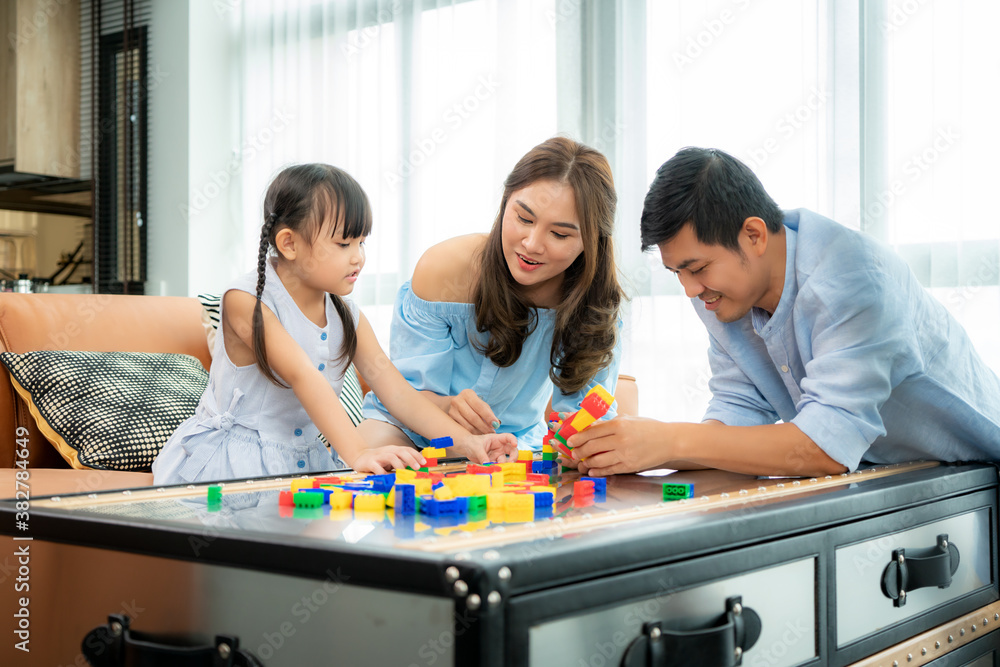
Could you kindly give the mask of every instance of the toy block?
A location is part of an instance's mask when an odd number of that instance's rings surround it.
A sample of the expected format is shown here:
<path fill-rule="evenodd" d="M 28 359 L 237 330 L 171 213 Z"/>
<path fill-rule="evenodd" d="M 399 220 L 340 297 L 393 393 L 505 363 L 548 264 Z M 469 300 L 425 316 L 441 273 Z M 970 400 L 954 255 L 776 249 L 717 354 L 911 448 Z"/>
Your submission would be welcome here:
<path fill-rule="evenodd" d="M 502 509 L 505 507 L 506 493 L 498 492 L 489 492 L 486 497 L 488 510 L 497 509 Z"/>
<path fill-rule="evenodd" d="M 533 472 L 537 474 L 542 474 L 549 477 L 558 467 L 558 463 L 552 459 L 545 459 L 541 461 L 537 461 L 533 463 Z M 543 456 L 554 456 L 547 454 Z"/>
<path fill-rule="evenodd" d="M 413 481 L 417 476 L 416 471 L 408 469 L 395 470 L 396 483 L 401 483 Z"/>
<path fill-rule="evenodd" d="M 614 396 L 605 388 L 601 385 L 597 383 L 587 394 L 581 404 L 582 406 L 589 405 L 596 405 L 595 401 L 598 400 L 602 401 L 607 407 L 605 409 L 605 413 L 615 401 Z M 598 417 L 603 416 L 602 412 Z M 593 403 L 588 404 L 589 400 Z"/>
<path fill-rule="evenodd" d="M 496 489 L 504 487 L 505 476 L 503 470 L 497 466 L 495 470 L 491 473 L 490 477 L 491 481 L 491 488 Z"/>
<path fill-rule="evenodd" d="M 346 490 L 363 492 L 366 491 L 374 491 L 374 485 L 370 482 L 361 481 L 363 482 L 354 482 L 343 484 L 340 487 Z"/>
<path fill-rule="evenodd" d="M 466 468 L 466 472 L 472 474 L 491 474 L 500 468 L 496 463 L 479 464 L 469 463 Z"/>
<path fill-rule="evenodd" d="M 300 479 L 292 480 L 290 488 L 293 493 L 299 492 L 304 489 L 314 488 L 313 484 L 314 480 L 311 478 L 306 479 Z"/>
<path fill-rule="evenodd" d="M 450 437 L 442 437 L 440 438 L 435 438 L 430 441 L 430 446 L 433 447 L 442 449 L 453 446 L 453 439 Z M 441 457 L 446 455 L 442 452 Z"/>
<path fill-rule="evenodd" d="M 574 482 L 573 496 L 593 496 L 595 492 L 595 486 L 594 482 L 586 480 L 582 480 Z"/>
<path fill-rule="evenodd" d="M 591 494 L 589 495 L 574 495 L 572 498 L 573 507 L 578 508 L 591 506 L 595 504 L 595 496 Z"/>
<path fill-rule="evenodd" d="M 557 422 L 561 421 L 559 416 L 559 412 L 553 411 L 548 414 L 547 419 L 548 422 Z"/>
<path fill-rule="evenodd" d="M 469 513 L 474 513 L 481 512 L 487 509 L 487 495 L 477 495 L 475 496 L 471 496 L 468 501 L 468 509 Z"/>
<path fill-rule="evenodd" d="M 441 501 L 454 499 L 456 495 L 451 489 L 446 486 L 442 486 L 441 488 L 434 490 L 433 497 L 437 500 L 441 500 Z"/>
<path fill-rule="evenodd" d="M 546 506 L 551 507 L 554 502 L 554 494 L 550 491 L 543 492 L 539 491 L 533 493 L 535 507 L 544 507 Z"/>
<path fill-rule="evenodd" d="M 526 481 L 531 482 L 535 484 L 546 485 L 549 481 L 549 475 L 533 472 L 526 475 Z"/>
<path fill-rule="evenodd" d="M 395 508 L 395 487 L 392 487 L 385 496 L 385 504 L 386 508 Z"/>
<path fill-rule="evenodd" d="M 518 450 L 518 456 L 517 461 L 529 461 L 533 460 L 533 452 L 529 450 Z"/>
<path fill-rule="evenodd" d="M 429 472 L 431 467 L 436 467 L 438 464 L 438 458 L 430 457 L 425 456 L 425 463 L 424 467 L 420 467 L 420 471 Z"/>
<path fill-rule="evenodd" d="M 394 487 L 395 497 L 395 509 L 397 513 L 404 515 L 411 515 L 416 513 L 416 504 L 415 499 L 416 497 L 414 485 L 408 484 L 398 484 Z"/>
<path fill-rule="evenodd" d="M 525 480 L 526 472 L 523 462 L 503 462 L 501 466 L 504 476 L 504 480 L 508 483 L 512 481 Z"/>
<path fill-rule="evenodd" d="M 549 451 L 543 452 L 542 457 L 542 461 L 555 461 L 557 457 L 557 451 L 554 447 Z"/>
<path fill-rule="evenodd" d="M 327 488 L 315 488 L 311 489 L 304 489 L 298 493 L 311 493 L 320 494 L 323 499 L 323 504 L 327 503 L 331 494 L 333 493 L 333 489 Z"/>
<path fill-rule="evenodd" d="M 428 478 L 423 479 L 419 478 L 412 481 L 417 495 L 419 496 L 424 495 L 429 495 L 433 492 L 432 485 L 432 481 Z"/>
<path fill-rule="evenodd" d="M 295 507 L 313 508 L 322 506 L 325 501 L 324 495 L 318 493 L 314 493 L 309 489 L 293 493 L 293 502 Z"/>
<path fill-rule="evenodd" d="M 221 500 L 222 494 L 222 487 L 218 485 L 212 485 L 207 488 L 207 496 L 208 500 Z"/>
<path fill-rule="evenodd" d="M 556 443 L 556 447 L 559 453 L 563 454 L 567 458 L 572 458 L 572 450 L 565 441 L 561 441 Z"/>
<path fill-rule="evenodd" d="M 380 493 L 362 493 L 354 497 L 354 511 L 359 512 L 373 511 L 372 512 L 384 511 L 385 507 L 385 497 Z"/>
<path fill-rule="evenodd" d="M 328 499 L 329 504 L 332 510 L 344 510 L 352 508 L 354 499 L 354 494 L 349 491 L 340 489 L 336 489 Z"/>
<path fill-rule="evenodd" d="M 294 506 L 293 497 L 293 492 L 289 490 L 284 490 L 279 492 L 279 498 L 278 502 L 279 506 L 284 506 L 289 507 Z"/>
<path fill-rule="evenodd" d="M 580 477 L 581 481 L 586 481 L 593 482 L 594 488 L 595 493 L 606 493 L 607 487 L 607 479 L 605 478 L 584 476 Z"/>
<path fill-rule="evenodd" d="M 431 496 L 422 496 L 420 499 L 420 513 L 432 516 L 464 514 L 467 510 L 468 505 L 467 498 L 456 498 L 449 500 L 438 500 Z"/>
<path fill-rule="evenodd" d="M 506 511 L 517 510 L 522 510 L 528 508 L 534 509 L 535 501 L 533 495 L 528 493 L 515 493 L 513 494 L 506 494 L 505 503 L 504 507 Z"/>
<path fill-rule="evenodd" d="M 337 476 L 327 476 L 323 477 L 319 477 L 315 478 L 314 483 L 314 488 L 324 485 L 338 485 L 347 481 L 347 480 Z"/>
<path fill-rule="evenodd" d="M 396 475 L 392 473 L 387 474 L 377 475 L 370 475 L 364 478 L 364 481 L 372 483 L 372 490 L 379 493 L 384 493 L 389 491 L 395 483 L 396 479 Z"/>
<path fill-rule="evenodd" d="M 693 497 L 693 484 L 668 483 L 663 483 L 663 501 L 670 501 L 683 499 Z"/>

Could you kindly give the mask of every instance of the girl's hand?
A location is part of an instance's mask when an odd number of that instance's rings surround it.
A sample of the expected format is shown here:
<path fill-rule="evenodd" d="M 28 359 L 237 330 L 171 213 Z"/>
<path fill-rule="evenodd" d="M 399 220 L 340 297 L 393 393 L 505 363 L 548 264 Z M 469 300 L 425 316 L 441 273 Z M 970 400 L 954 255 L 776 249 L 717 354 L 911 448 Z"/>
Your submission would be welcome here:
<path fill-rule="evenodd" d="M 511 454 L 516 456 L 517 448 L 517 438 L 512 434 L 498 434 L 493 433 L 481 435 L 470 435 L 454 446 L 455 451 L 475 463 L 484 463 L 492 461 L 506 461 Z"/>
<path fill-rule="evenodd" d="M 465 389 L 455 396 L 450 397 L 450 401 L 447 412 L 456 422 L 471 433 L 476 434 L 496 434 L 496 429 L 500 424 L 489 405 L 484 401 L 471 389 Z"/>
<path fill-rule="evenodd" d="M 423 466 L 426 462 L 423 456 L 416 450 L 410 447 L 400 446 L 385 446 L 372 449 L 367 449 L 357 456 L 350 464 L 353 469 L 359 472 L 366 472 L 372 474 L 386 474 L 389 470 L 410 467 L 415 469 Z"/>

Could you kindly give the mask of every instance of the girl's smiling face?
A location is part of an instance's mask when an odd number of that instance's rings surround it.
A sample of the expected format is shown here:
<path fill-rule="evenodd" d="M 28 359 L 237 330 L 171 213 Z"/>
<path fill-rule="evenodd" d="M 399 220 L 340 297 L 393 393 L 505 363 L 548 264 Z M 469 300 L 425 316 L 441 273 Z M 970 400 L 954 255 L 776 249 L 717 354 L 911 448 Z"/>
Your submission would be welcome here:
<path fill-rule="evenodd" d="M 583 242 L 574 189 L 568 183 L 551 180 L 540 180 L 511 193 L 503 215 L 501 237 L 504 256 L 510 273 L 536 307 L 550 308 L 557 306 L 561 297 L 561 288 L 565 272 L 583 252 Z"/>

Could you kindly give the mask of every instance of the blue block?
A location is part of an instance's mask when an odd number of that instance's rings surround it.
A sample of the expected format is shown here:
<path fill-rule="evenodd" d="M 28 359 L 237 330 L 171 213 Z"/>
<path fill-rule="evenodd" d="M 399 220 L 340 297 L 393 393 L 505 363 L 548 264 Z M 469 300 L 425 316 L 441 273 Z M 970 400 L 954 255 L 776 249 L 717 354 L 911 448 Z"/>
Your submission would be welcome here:
<path fill-rule="evenodd" d="M 550 505 L 546 506 L 536 506 L 534 513 L 534 518 L 537 520 L 545 518 L 549 518 L 553 516 L 553 507 Z"/>
<path fill-rule="evenodd" d="M 346 490 L 357 491 L 374 491 L 373 485 L 374 486 L 371 482 L 364 481 L 362 482 L 358 482 L 346 483 L 338 486 L 341 488 Z"/>
<path fill-rule="evenodd" d="M 580 480 L 588 481 L 592 481 L 594 484 L 594 489 L 595 495 L 599 493 L 606 493 L 607 487 L 607 479 L 603 477 L 593 477 L 583 476 Z"/>
<path fill-rule="evenodd" d="M 541 507 L 552 507 L 554 500 L 554 495 L 550 492 L 537 492 L 533 493 L 535 505 L 536 508 Z"/>
<path fill-rule="evenodd" d="M 457 515 L 467 513 L 468 501 L 467 497 L 461 497 L 450 500 L 438 500 L 429 495 L 420 496 L 420 512 L 431 516 L 450 515 Z"/>
<path fill-rule="evenodd" d="M 394 510 L 397 515 L 412 515 L 416 513 L 416 505 L 415 486 L 411 484 L 397 484 L 395 487 L 395 506 Z"/>
<path fill-rule="evenodd" d="M 545 474 L 551 474 L 553 470 L 558 469 L 558 462 L 554 461 L 539 460 L 539 461 L 532 461 L 532 473 Z"/>
<path fill-rule="evenodd" d="M 453 439 L 450 437 L 442 437 L 440 438 L 435 438 L 431 440 L 429 446 L 435 448 L 445 448 L 453 446 Z"/>
<path fill-rule="evenodd" d="M 364 481 L 372 483 L 372 490 L 381 493 L 386 493 L 394 486 L 396 477 L 394 472 L 389 474 L 377 475 L 370 475 L 364 478 Z"/>
<path fill-rule="evenodd" d="M 440 481 L 432 485 L 432 490 L 436 490 L 445 486 L 443 482 L 441 481 Z"/>

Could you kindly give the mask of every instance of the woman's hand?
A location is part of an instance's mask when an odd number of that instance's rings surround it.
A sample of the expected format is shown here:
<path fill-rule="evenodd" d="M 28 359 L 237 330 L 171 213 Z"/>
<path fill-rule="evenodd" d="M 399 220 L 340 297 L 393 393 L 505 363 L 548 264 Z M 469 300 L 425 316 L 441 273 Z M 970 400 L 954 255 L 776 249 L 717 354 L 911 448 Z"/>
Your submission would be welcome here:
<path fill-rule="evenodd" d="M 494 434 L 501 423 L 496 417 L 488 404 L 484 401 L 471 389 L 465 389 L 455 396 L 451 396 L 447 412 L 456 422 L 471 433 L 480 435 L 485 434 Z"/>
<path fill-rule="evenodd" d="M 372 449 L 364 449 L 349 465 L 358 472 L 366 472 L 372 474 L 384 474 L 391 470 L 409 467 L 415 469 L 424 466 L 426 462 L 423 456 L 414 448 L 402 446 L 385 446 Z"/>
<path fill-rule="evenodd" d="M 494 434 L 470 435 L 455 444 L 454 448 L 457 453 L 467 458 L 474 463 L 485 463 L 493 461 L 506 461 L 512 455 L 516 456 L 517 448 L 517 438 L 512 434 Z"/>

